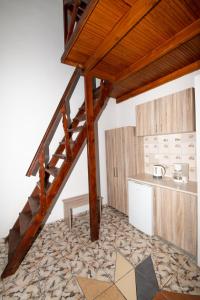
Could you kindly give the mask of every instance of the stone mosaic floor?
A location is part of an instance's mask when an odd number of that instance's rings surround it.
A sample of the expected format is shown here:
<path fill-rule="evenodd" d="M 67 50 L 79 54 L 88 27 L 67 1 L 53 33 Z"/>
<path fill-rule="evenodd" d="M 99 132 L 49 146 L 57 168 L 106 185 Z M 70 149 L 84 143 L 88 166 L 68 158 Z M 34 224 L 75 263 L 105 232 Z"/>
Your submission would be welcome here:
<path fill-rule="evenodd" d="M 116 250 L 122 254 L 133 266 L 137 266 L 141 262 L 150 255 L 152 259 L 158 282 L 160 288 L 170 291 L 181 292 L 193 295 L 200 295 L 200 270 L 192 259 L 181 251 L 167 244 L 155 237 L 151 238 L 140 232 L 128 224 L 128 219 L 122 214 L 111 208 L 104 208 L 102 216 L 100 240 L 92 243 L 89 239 L 89 228 L 88 215 L 82 216 L 76 218 L 71 233 L 64 221 L 58 221 L 54 223 L 46 225 L 36 241 L 33 245 L 17 272 L 13 275 L 0 282 L 0 299 L 69 299 L 78 300 L 85 299 L 77 283 L 76 276 L 81 276 L 110 282 L 114 280 L 114 275 L 116 256 Z M 6 247 L 3 241 L 0 241 L 0 273 L 6 261 Z"/>

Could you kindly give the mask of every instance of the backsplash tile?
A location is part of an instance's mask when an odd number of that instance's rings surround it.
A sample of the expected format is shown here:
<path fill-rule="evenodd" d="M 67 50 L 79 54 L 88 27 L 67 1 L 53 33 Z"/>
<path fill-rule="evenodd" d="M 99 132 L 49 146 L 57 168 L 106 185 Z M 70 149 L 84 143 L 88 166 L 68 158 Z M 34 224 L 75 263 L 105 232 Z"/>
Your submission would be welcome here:
<path fill-rule="evenodd" d="M 172 134 L 164 135 L 148 136 L 144 137 L 144 155 L 145 169 L 145 173 L 152 174 L 153 170 L 153 164 L 162 164 L 166 169 L 166 176 L 172 177 L 173 167 L 174 163 L 189 163 L 189 181 L 196 181 L 197 176 L 196 173 L 196 136 L 195 132 L 193 133 Z"/>

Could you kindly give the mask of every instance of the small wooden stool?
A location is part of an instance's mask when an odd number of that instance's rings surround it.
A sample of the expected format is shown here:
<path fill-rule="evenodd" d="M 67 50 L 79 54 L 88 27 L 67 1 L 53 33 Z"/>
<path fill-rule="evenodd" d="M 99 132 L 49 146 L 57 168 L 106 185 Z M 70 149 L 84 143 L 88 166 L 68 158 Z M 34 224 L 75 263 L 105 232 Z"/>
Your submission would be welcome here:
<path fill-rule="evenodd" d="M 64 213 L 64 220 L 68 225 L 71 232 L 73 218 L 73 214 L 72 209 L 75 208 L 81 207 L 81 206 L 89 204 L 89 194 L 86 194 L 77 196 L 71 198 L 63 199 Z M 102 202 L 102 197 L 100 197 L 100 214 L 101 216 Z"/>

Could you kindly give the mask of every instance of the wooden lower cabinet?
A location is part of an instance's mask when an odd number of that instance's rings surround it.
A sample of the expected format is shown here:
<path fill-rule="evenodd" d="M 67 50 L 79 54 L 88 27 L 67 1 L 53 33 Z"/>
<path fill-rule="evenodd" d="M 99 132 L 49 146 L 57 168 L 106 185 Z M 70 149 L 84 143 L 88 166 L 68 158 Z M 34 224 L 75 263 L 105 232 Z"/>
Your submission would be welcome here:
<path fill-rule="evenodd" d="M 106 151 L 107 180 L 108 204 L 111 206 L 128 215 L 128 205 L 127 182 L 127 177 L 136 175 L 136 156 L 135 151 L 136 147 L 135 128 L 130 126 L 128 127 L 123 127 L 105 131 Z"/>
<path fill-rule="evenodd" d="M 197 254 L 197 197 L 193 195 L 164 188 L 157 187 L 155 188 L 154 223 L 154 230 L 155 234 L 168 241 L 183 249 L 194 256 L 198 255 Z"/>

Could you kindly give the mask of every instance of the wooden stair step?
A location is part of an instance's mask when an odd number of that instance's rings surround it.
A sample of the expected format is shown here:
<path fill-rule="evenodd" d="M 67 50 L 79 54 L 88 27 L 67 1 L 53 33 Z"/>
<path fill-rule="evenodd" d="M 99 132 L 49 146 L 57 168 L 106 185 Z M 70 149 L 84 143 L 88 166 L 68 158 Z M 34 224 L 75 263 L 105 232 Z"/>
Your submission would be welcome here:
<path fill-rule="evenodd" d="M 78 132 L 82 131 L 82 130 L 84 126 L 80 126 L 73 128 L 67 130 L 70 132 Z"/>
<path fill-rule="evenodd" d="M 17 246 L 18 245 L 21 238 L 19 230 L 15 229 L 11 229 L 9 233 L 8 241 L 9 243 L 8 256 L 10 257 L 15 250 Z"/>
<path fill-rule="evenodd" d="M 37 196 L 30 196 L 28 199 L 29 205 L 33 216 L 38 213 L 38 212 L 40 208 L 40 200 L 39 195 Z"/>
<path fill-rule="evenodd" d="M 75 142 L 76 141 L 71 141 L 69 142 L 71 146 L 74 146 Z M 65 145 L 65 141 L 62 141 L 58 144 L 62 145 Z"/>
<path fill-rule="evenodd" d="M 80 122 L 81 121 L 85 121 L 86 119 L 86 114 L 84 113 L 78 116 L 77 117 L 76 119 Z"/>
<path fill-rule="evenodd" d="M 54 177 L 56 177 L 59 171 L 59 168 L 55 167 L 50 167 L 45 169 L 46 172 Z"/>
<path fill-rule="evenodd" d="M 20 234 L 21 236 L 25 233 L 28 228 L 30 223 L 31 223 L 33 217 L 32 216 L 31 212 L 27 212 L 25 213 L 23 212 L 19 214 L 19 218 L 20 230 Z"/>
<path fill-rule="evenodd" d="M 66 159 L 66 155 L 64 154 L 55 154 L 52 156 L 56 157 L 60 159 L 64 159 L 65 160 Z"/>

